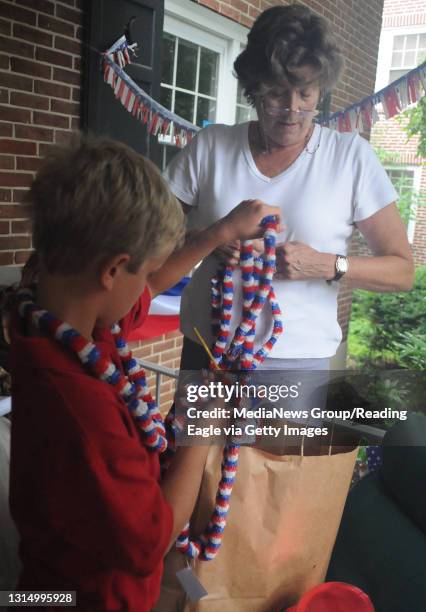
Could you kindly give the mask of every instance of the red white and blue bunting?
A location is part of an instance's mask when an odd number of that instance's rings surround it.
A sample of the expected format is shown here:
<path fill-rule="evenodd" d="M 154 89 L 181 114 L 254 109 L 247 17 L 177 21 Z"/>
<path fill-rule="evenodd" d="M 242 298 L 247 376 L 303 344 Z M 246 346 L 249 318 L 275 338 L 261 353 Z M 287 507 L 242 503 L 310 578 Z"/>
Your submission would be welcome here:
<path fill-rule="evenodd" d="M 130 45 L 123 34 L 103 55 L 103 71 L 104 81 L 114 89 L 115 96 L 128 111 L 146 126 L 149 134 L 156 136 L 161 135 L 170 137 L 172 143 L 179 147 L 184 147 L 192 138 L 199 128 L 181 117 L 170 111 L 154 100 L 127 75 L 123 68 L 131 62 L 131 54 L 135 55 L 136 44 Z"/>
<path fill-rule="evenodd" d="M 184 147 L 192 138 L 199 128 L 165 108 L 145 93 L 122 69 L 131 62 L 130 55 L 135 53 L 135 44 L 129 45 L 124 34 L 114 45 L 103 54 L 103 67 L 104 79 L 113 89 L 116 97 L 130 113 L 147 126 L 148 132 L 153 135 L 169 135 L 172 143 L 179 147 Z M 426 61 L 422 64 L 379 91 L 322 120 L 321 123 L 340 132 L 368 132 L 379 119 L 382 112 L 386 120 L 402 112 L 409 106 L 418 102 L 426 93 Z"/>
<path fill-rule="evenodd" d="M 402 112 L 409 106 L 418 102 L 426 94 L 426 61 L 381 90 L 353 104 L 344 110 L 333 114 L 321 123 L 340 132 L 368 132 L 371 128 L 380 118 L 380 111 L 388 119 Z"/>

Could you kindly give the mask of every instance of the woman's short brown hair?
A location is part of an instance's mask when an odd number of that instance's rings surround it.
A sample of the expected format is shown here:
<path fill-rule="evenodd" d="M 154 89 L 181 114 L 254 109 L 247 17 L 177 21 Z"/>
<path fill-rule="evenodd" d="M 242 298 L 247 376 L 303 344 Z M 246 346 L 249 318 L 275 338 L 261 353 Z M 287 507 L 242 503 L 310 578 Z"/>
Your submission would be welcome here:
<path fill-rule="evenodd" d="M 330 90 L 338 80 L 343 64 L 343 59 L 340 51 L 333 40 L 326 20 L 312 12 L 309 8 L 296 4 L 287 6 L 276 6 L 268 9 L 259 15 L 248 35 L 248 42 L 246 48 L 237 58 L 234 64 L 235 72 L 249 101 L 254 104 L 254 97 L 285 81 L 298 86 L 297 69 L 308 64 L 315 70 L 315 78 L 323 92 Z"/>
<path fill-rule="evenodd" d="M 149 161 L 124 144 L 110 140 L 76 135 L 69 146 L 56 146 L 45 160 L 34 180 L 28 194 L 32 214 L 34 247 L 40 259 L 51 273 L 73 274 L 81 271 L 90 264 L 100 263 L 120 253 L 128 253 L 130 257 L 128 269 L 134 273 L 146 259 L 159 255 L 162 250 L 180 242 L 183 235 L 184 217 L 181 207 L 165 183 L 156 167 Z"/>

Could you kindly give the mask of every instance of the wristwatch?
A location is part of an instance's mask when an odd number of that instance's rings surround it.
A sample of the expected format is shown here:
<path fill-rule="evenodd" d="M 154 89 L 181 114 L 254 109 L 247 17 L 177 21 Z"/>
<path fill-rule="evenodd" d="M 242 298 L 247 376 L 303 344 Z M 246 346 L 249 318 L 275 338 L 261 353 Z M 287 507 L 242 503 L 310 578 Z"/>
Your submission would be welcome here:
<path fill-rule="evenodd" d="M 335 262 L 335 274 L 333 278 L 326 281 L 330 284 L 331 282 L 340 280 L 347 271 L 349 266 L 349 262 L 347 256 L 337 254 Z"/>

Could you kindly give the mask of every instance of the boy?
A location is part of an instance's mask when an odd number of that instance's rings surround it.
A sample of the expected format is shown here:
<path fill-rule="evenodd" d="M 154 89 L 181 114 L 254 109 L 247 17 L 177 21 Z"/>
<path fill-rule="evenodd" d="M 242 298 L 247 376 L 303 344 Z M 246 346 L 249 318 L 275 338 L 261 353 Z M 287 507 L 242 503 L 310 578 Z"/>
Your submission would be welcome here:
<path fill-rule="evenodd" d="M 159 484 L 159 452 L 165 447 L 161 428 L 138 397 L 144 393 L 142 375 L 126 353 L 122 337 L 145 320 L 151 297 L 172 285 L 192 266 L 220 244 L 259 235 L 259 223 L 266 214 L 280 214 L 277 209 L 252 200 L 239 205 L 223 220 L 196 236 L 184 249 L 175 251 L 183 232 L 183 213 L 154 166 L 126 146 L 115 142 L 82 139 L 65 148 L 57 148 L 43 165 L 28 192 L 32 207 L 34 244 L 38 257 L 38 283 L 33 295 L 24 292 L 11 322 L 13 398 L 11 467 L 11 512 L 20 532 L 23 569 L 18 586 L 20 590 L 77 590 L 77 609 L 94 611 L 127 610 L 141 612 L 150 610 L 158 597 L 163 557 L 193 511 L 208 447 L 180 448 L 163 480 Z M 111 325 L 120 320 L 120 329 L 111 332 Z"/>

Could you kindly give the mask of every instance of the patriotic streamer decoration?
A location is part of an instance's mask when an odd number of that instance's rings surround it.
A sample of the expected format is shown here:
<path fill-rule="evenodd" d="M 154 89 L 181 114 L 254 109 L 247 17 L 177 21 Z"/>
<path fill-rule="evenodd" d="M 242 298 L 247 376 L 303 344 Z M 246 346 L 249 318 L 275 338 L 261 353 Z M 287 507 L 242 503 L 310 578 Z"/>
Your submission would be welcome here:
<path fill-rule="evenodd" d="M 199 128 L 164 107 L 152 98 L 129 77 L 123 69 L 127 65 L 131 63 L 131 54 L 135 55 L 136 44 L 129 45 L 124 35 L 113 44 L 103 55 L 103 77 L 105 82 L 112 87 L 115 96 L 130 113 L 147 127 L 148 133 L 155 136 L 160 135 L 170 135 L 172 143 L 179 147 L 184 147 L 192 138 Z"/>
<path fill-rule="evenodd" d="M 426 93 L 426 61 L 380 91 L 355 103 L 343 111 L 336 112 L 320 123 L 341 132 L 359 132 L 368 131 L 379 119 L 378 109 L 382 109 L 386 120 L 400 113 L 410 105 L 419 101 Z"/>
<path fill-rule="evenodd" d="M 243 317 L 228 347 L 233 293 L 233 283 L 232 278 L 236 265 L 227 265 L 212 281 L 212 321 L 213 331 L 216 338 L 212 351 L 214 369 L 229 370 L 239 368 L 244 371 L 254 370 L 266 358 L 282 331 L 281 313 L 272 288 L 272 278 L 276 268 L 275 248 L 277 223 L 275 217 L 269 216 L 262 221 L 266 228 L 264 239 L 265 250 L 263 257 L 254 258 L 252 241 L 243 242 L 240 254 L 240 265 L 242 272 L 243 294 Z M 176 547 L 190 559 L 211 560 L 215 558 L 221 546 L 230 504 L 230 500 L 237 472 L 240 446 L 237 438 L 224 447 L 221 475 L 212 516 L 204 533 L 198 538 L 191 540 L 188 523 L 176 542 Z M 271 306 L 274 322 L 271 338 L 253 355 L 253 344 L 257 317 L 267 301 Z M 169 414 L 170 422 L 174 421 L 173 416 Z"/>

